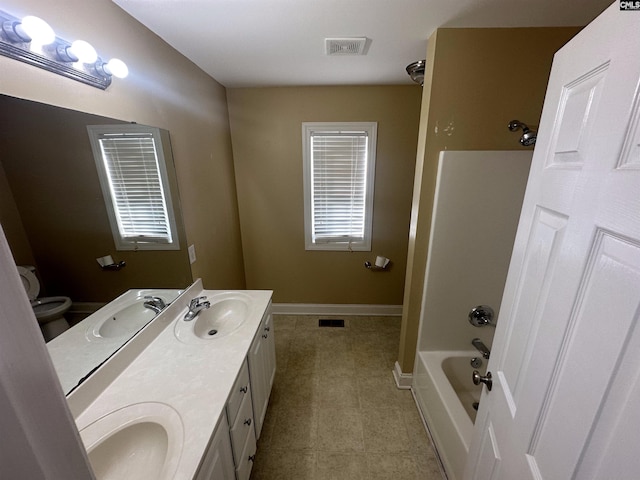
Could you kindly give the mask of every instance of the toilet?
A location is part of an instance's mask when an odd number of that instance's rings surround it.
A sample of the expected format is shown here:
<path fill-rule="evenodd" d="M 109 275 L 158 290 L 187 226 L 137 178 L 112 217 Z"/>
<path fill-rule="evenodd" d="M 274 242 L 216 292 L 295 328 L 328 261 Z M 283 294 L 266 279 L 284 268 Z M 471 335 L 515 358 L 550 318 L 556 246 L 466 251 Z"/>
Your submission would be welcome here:
<path fill-rule="evenodd" d="M 37 298 L 40 291 L 40 284 L 35 274 L 35 268 L 32 266 L 18 266 L 17 268 L 31 304 L 43 334 L 45 341 L 49 341 L 59 335 L 70 327 L 64 315 L 71 306 L 71 301 L 69 297 L 59 296 Z"/>

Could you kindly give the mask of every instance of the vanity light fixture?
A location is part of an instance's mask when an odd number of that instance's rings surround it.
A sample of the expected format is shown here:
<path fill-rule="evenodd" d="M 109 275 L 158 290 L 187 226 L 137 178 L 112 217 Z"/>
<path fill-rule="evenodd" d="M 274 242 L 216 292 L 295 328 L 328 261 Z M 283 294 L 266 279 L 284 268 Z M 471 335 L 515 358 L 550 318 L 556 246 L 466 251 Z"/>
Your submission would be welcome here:
<path fill-rule="evenodd" d="M 128 68 L 123 61 L 115 58 L 105 62 L 98 55 L 94 47 L 84 40 L 77 40 L 72 43 L 56 36 L 52 28 L 43 20 L 34 16 L 26 16 L 20 19 L 0 9 L 0 54 L 7 57 L 24 62 L 104 90 L 111 84 L 112 77 L 125 78 L 128 74 Z"/>

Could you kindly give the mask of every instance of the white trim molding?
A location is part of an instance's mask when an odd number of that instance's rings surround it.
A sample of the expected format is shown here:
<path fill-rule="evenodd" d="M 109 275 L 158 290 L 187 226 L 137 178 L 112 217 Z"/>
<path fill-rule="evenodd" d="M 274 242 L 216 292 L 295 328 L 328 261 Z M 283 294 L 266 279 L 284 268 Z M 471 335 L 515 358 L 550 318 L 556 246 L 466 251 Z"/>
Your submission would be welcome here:
<path fill-rule="evenodd" d="M 309 304 L 287 303 L 274 303 L 272 313 L 282 315 L 339 315 L 362 316 L 402 316 L 402 305 L 387 305 L 365 304 Z"/>
<path fill-rule="evenodd" d="M 413 378 L 412 373 L 403 373 L 400 366 L 396 360 L 393 371 L 393 375 L 398 389 L 411 389 Z"/>

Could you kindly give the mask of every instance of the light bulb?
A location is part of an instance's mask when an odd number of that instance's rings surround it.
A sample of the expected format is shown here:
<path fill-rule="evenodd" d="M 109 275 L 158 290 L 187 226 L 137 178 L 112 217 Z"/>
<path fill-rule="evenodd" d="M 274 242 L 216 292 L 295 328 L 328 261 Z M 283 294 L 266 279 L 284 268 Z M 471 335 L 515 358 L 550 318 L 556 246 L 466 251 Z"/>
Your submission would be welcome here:
<path fill-rule="evenodd" d="M 24 16 L 19 27 L 28 37 L 30 37 L 32 42 L 39 45 L 47 45 L 54 42 L 56 37 L 52 28 L 43 20 L 38 17 L 32 16 Z"/>
<path fill-rule="evenodd" d="M 79 61 L 83 63 L 90 64 L 96 62 L 97 58 L 97 53 L 93 47 L 87 42 L 82 40 L 75 40 L 69 48 L 69 51 L 78 58 Z"/>
<path fill-rule="evenodd" d="M 104 64 L 105 71 L 118 78 L 124 78 L 128 76 L 128 68 L 126 64 L 121 60 L 116 58 L 112 58 L 105 66 Z"/>

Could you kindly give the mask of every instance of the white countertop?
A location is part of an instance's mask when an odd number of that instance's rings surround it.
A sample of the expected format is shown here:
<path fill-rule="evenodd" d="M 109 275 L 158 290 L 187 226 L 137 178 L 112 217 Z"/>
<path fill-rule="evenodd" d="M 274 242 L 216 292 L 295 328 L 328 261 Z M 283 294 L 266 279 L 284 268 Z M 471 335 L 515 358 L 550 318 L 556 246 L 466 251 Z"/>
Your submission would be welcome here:
<path fill-rule="evenodd" d="M 244 295 L 250 297 L 251 301 L 247 319 L 235 331 L 221 338 L 214 338 L 197 344 L 187 344 L 177 339 L 174 331 L 176 322 L 182 321 L 189 300 L 197 296 L 211 297 L 229 291 L 202 290 L 199 280 L 192 287 L 154 320 L 166 323 L 166 327 L 141 352 L 82 412 L 75 412 L 77 427 L 81 431 L 106 415 L 134 404 L 153 402 L 168 405 L 177 412 L 182 423 L 184 441 L 178 466 L 173 479 L 193 479 L 209 441 L 225 408 L 229 395 L 271 298 L 272 291 L 240 291 Z M 99 377 L 92 378 L 93 383 L 99 382 Z M 169 314 L 173 317 L 169 324 Z"/>
<path fill-rule="evenodd" d="M 146 323 L 156 315 L 150 310 L 146 310 L 150 315 L 149 320 L 143 320 L 140 326 L 129 332 L 124 330 L 121 335 L 103 336 L 96 332 L 100 324 L 108 317 L 118 315 L 121 311 L 137 302 L 141 304 L 147 295 L 160 297 L 168 304 L 174 301 L 183 290 L 174 289 L 133 289 L 124 293 L 68 330 L 47 343 L 47 347 L 63 389 L 66 394 L 79 384 L 82 379 L 108 358 L 125 343 Z"/>

